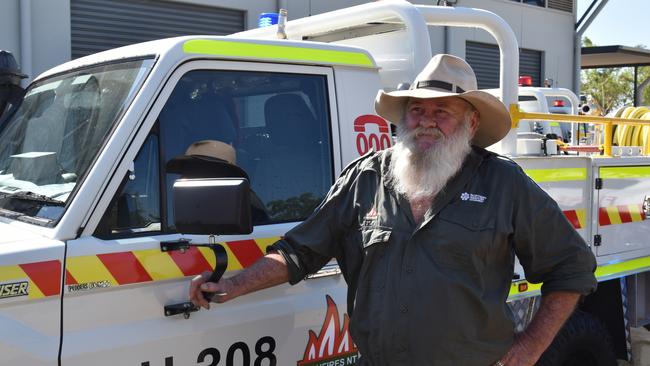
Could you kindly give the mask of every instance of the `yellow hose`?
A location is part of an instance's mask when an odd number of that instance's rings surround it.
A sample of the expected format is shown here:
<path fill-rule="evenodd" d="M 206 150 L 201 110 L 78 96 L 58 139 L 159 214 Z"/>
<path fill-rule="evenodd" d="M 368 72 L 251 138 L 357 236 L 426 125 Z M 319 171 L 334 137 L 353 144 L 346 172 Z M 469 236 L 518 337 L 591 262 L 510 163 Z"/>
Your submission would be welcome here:
<path fill-rule="evenodd" d="M 642 155 L 646 155 L 650 154 L 650 126 L 643 126 L 642 129 L 641 137 L 641 141 L 640 145 L 642 146 Z M 646 120 L 650 120 L 650 112 L 646 112 L 641 118 L 641 119 Z"/>
<path fill-rule="evenodd" d="M 642 146 L 642 142 L 641 135 L 643 126 L 631 126 L 630 137 L 630 141 L 628 141 L 628 146 Z M 650 111 L 647 107 L 638 107 L 633 110 L 628 117 L 629 118 L 637 119 L 641 119 L 646 113 Z"/>
<path fill-rule="evenodd" d="M 650 126 L 641 126 L 619 125 L 615 127 L 612 139 L 612 144 L 620 146 L 641 146 L 643 155 L 650 155 Z M 650 120 L 650 107 L 641 106 L 643 107 L 624 107 L 619 109 L 615 114 L 615 117 L 635 119 Z"/>

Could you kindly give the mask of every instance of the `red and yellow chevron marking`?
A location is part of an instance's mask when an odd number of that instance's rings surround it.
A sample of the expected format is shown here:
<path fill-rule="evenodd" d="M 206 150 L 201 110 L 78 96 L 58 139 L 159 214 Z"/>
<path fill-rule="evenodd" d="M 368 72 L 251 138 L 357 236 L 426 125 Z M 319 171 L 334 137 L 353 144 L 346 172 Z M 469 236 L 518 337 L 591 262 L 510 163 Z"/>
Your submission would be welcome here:
<path fill-rule="evenodd" d="M 567 210 L 563 211 L 565 216 L 573 226 L 576 230 L 577 229 L 585 228 L 586 222 L 586 213 L 585 209 L 579 209 L 575 210 Z"/>
<path fill-rule="evenodd" d="M 642 204 L 631 204 L 629 205 L 621 205 L 602 207 L 599 208 L 599 225 L 603 226 L 636 222 L 645 220 L 645 215 L 642 208 Z"/>
<path fill-rule="evenodd" d="M 629 205 L 621 205 L 602 207 L 599 208 L 599 225 L 603 226 L 636 222 L 645 220 L 645 215 L 640 204 L 633 204 Z M 585 228 L 586 220 L 586 213 L 585 209 L 579 209 L 575 210 L 566 210 L 562 212 L 571 223 L 575 229 Z"/>
<path fill-rule="evenodd" d="M 179 251 L 163 252 L 158 249 L 103 254 L 68 258 L 66 266 L 66 275 L 65 284 L 70 285 L 99 282 L 108 282 L 111 286 L 115 286 L 171 279 L 199 274 L 205 271 L 211 271 L 215 266 L 215 259 L 211 249 L 202 247 L 192 247 L 183 253 Z M 276 237 L 236 241 L 220 243 L 224 246 L 228 255 L 228 271 L 237 270 L 251 266 L 258 259 L 266 253 L 266 248 L 280 238 Z"/>
<path fill-rule="evenodd" d="M 28 299 L 37 299 L 49 296 L 60 295 L 60 283 L 62 266 L 60 260 L 52 260 L 46 261 L 0 267 L 0 283 L 6 283 L 16 281 L 29 281 L 28 290 Z"/>

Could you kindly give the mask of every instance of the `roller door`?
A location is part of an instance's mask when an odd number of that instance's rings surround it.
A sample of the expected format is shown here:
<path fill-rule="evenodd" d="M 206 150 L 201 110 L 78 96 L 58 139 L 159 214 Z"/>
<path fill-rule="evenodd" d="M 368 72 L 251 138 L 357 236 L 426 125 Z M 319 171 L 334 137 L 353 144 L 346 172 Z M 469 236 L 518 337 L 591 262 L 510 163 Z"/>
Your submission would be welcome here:
<path fill-rule="evenodd" d="M 499 88 L 499 50 L 497 45 L 488 44 L 468 41 L 466 44 L 466 60 L 472 67 L 477 77 L 479 89 L 494 88 Z M 534 50 L 520 49 L 520 54 L 519 58 L 520 66 L 519 75 L 528 75 L 532 76 L 533 86 L 541 86 L 542 81 L 542 52 Z"/>
<path fill-rule="evenodd" d="M 70 0 L 72 59 L 113 48 L 156 39 L 185 35 L 198 34 L 223 35 L 245 30 L 245 11 L 215 7 L 166 1 L 143 0 Z"/>

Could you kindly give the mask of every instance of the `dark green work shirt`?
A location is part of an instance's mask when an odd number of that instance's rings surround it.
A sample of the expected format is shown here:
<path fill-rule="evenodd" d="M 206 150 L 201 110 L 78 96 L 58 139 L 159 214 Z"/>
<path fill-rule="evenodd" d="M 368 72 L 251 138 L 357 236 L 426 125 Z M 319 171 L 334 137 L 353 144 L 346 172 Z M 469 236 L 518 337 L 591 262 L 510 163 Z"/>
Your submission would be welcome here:
<path fill-rule="evenodd" d="M 348 311 L 351 316 L 351 334 L 362 355 L 362 365 L 474 365 L 487 366 L 505 354 L 513 342 L 513 317 L 506 303 L 513 275 L 515 255 L 519 258 L 528 281 L 535 283 L 543 282 L 542 293 L 561 290 L 587 294 L 595 289 L 595 258 L 586 244 L 569 223 L 556 203 L 514 163 L 497 155 L 475 147 L 459 172 L 435 198 L 421 225 L 416 225 L 408 201 L 389 186 L 390 150 L 364 156 L 346 168 L 323 202 L 311 217 L 287 233 L 284 239 L 272 245 L 288 260 L 291 284 L 297 283 L 308 274 L 316 272 L 333 257 L 337 259 L 348 284 Z"/>

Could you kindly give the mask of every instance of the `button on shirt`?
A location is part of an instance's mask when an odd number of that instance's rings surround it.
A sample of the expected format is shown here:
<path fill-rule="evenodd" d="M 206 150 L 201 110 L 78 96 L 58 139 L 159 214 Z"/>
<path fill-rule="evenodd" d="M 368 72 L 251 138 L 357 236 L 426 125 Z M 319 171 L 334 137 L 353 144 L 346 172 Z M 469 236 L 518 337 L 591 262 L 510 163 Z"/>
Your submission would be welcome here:
<path fill-rule="evenodd" d="M 415 223 L 407 199 L 393 190 L 389 183 L 390 149 L 362 157 L 347 167 L 312 216 L 286 234 L 285 238 L 270 247 L 281 253 L 287 261 L 292 285 L 317 271 L 332 258 L 336 258 L 348 284 L 348 312 L 351 317 L 350 332 L 361 353 L 361 365 L 489 365 L 505 354 L 513 342 L 513 317 L 506 303 L 513 274 L 515 254 L 519 258 L 529 282 L 542 283 L 542 294 L 552 291 L 570 291 L 588 294 L 595 289 L 595 257 L 567 220 L 555 202 L 542 190 L 513 162 L 475 146 L 460 170 L 436 197 L 420 226 Z"/>

